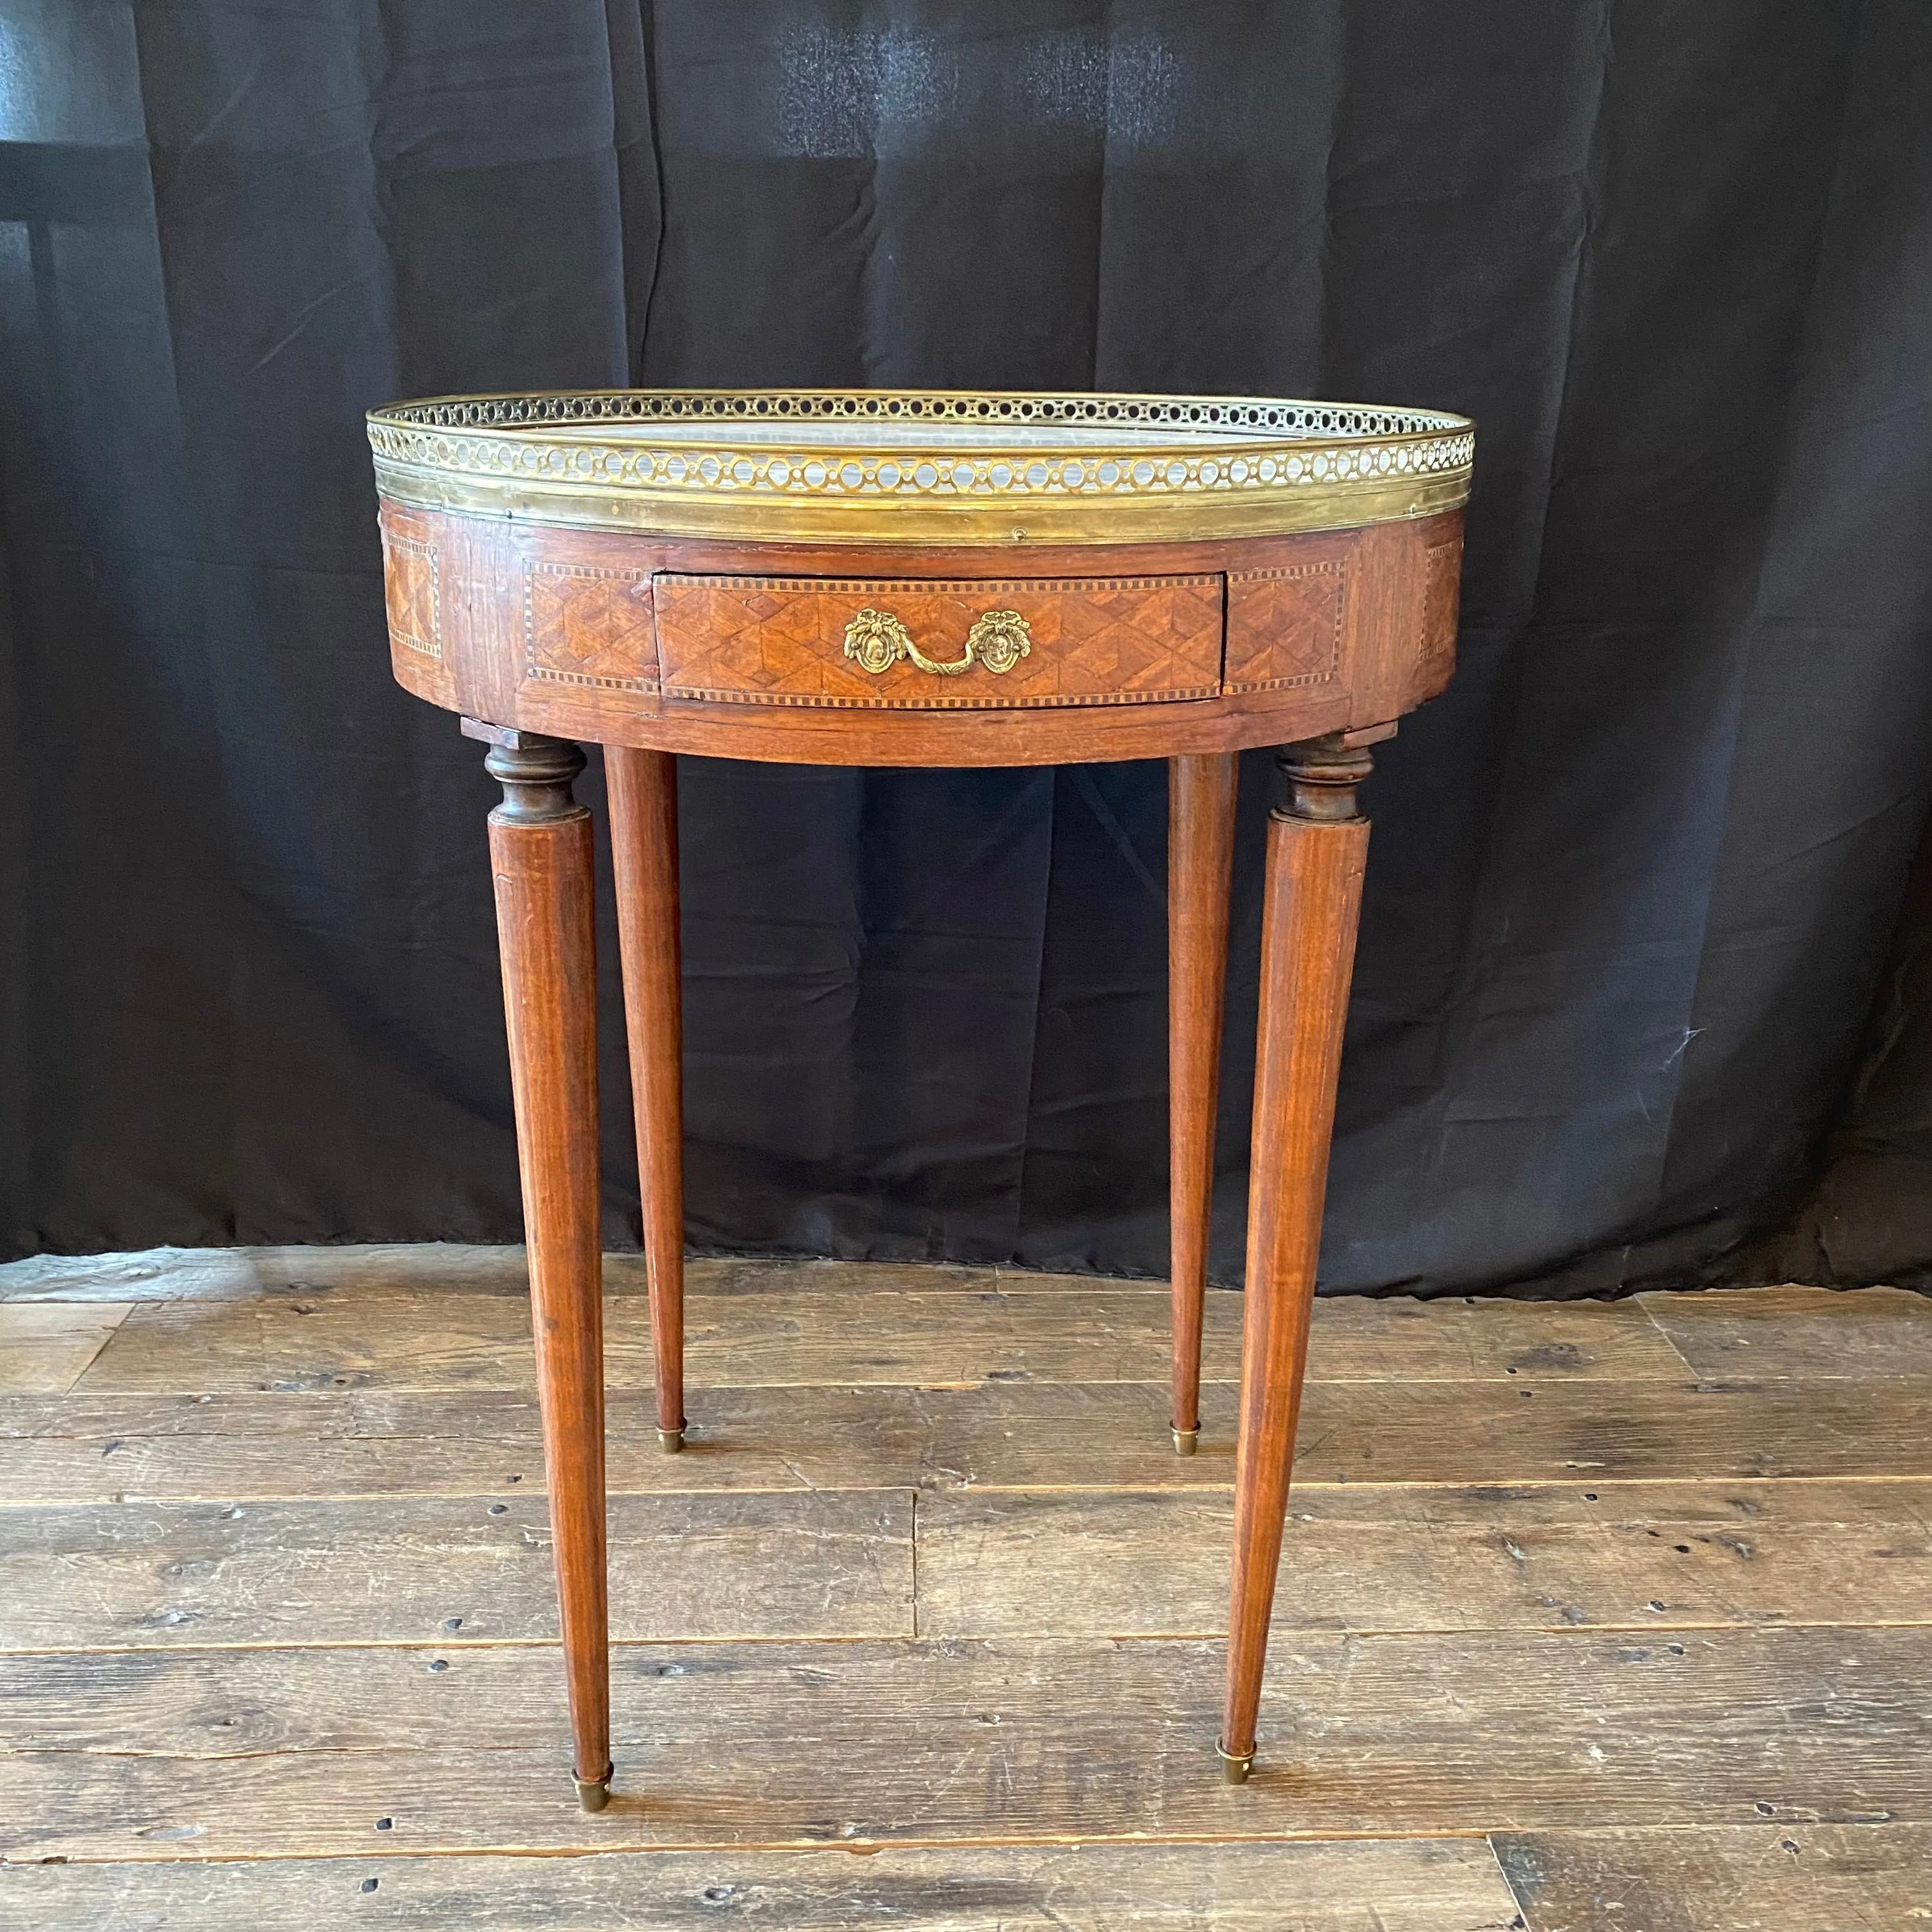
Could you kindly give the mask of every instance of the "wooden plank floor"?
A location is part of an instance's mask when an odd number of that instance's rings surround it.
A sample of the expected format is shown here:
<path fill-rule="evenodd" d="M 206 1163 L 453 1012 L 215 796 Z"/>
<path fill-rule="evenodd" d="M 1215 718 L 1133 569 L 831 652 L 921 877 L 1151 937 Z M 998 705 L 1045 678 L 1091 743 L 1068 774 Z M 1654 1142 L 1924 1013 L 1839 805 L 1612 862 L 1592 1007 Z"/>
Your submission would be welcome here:
<path fill-rule="evenodd" d="M 1932 1301 L 1897 1292 L 1774 1289 L 1566 1304 L 1335 1300 L 1319 1305 L 1256 1778 L 1227 1788 L 1213 1759 L 1225 1620 L 1239 1298 L 1210 1297 L 1203 1452 L 1183 1460 L 1166 1448 L 1165 1288 L 988 1270 L 700 1262 L 692 1270 L 690 1450 L 656 1451 L 640 1271 L 614 1257 L 609 1300 L 616 1796 L 594 1819 L 572 1796 L 520 1256 L 504 1250 L 366 1249 L 157 1254 L 0 1269 L 0 1928 L 249 1929 L 292 1917 L 373 1928 L 914 1928 L 931 1932 L 1130 1926 L 1335 1932 L 1804 1932 L 1823 1927 L 1924 1932 L 1932 1899 Z"/>

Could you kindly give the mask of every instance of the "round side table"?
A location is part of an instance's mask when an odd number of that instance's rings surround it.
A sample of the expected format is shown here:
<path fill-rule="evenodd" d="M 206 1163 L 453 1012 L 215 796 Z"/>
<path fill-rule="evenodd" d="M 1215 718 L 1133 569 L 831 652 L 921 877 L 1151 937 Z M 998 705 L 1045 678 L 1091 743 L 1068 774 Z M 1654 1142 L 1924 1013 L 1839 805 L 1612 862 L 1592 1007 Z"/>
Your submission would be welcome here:
<path fill-rule="evenodd" d="M 1174 1448 L 1194 1450 L 1238 752 L 1276 744 L 1286 787 L 1268 824 L 1239 1420 L 1230 1644 L 1220 1758 L 1235 1783 L 1250 1767 L 1313 1296 L 1330 1135 L 1369 827 L 1354 805 L 1372 745 L 1452 671 L 1472 425 L 1441 412 L 1270 400 L 939 392 L 622 391 L 432 399 L 371 412 L 394 675 L 413 694 L 460 714 L 506 794 L 489 820 L 577 1787 L 587 1810 L 608 1802 L 610 1744 L 591 824 L 571 790 L 591 740 L 606 759 L 662 1445 L 682 1447 L 681 1048 L 675 754 L 840 765 L 1012 766 L 1160 757 L 1168 760 Z"/>

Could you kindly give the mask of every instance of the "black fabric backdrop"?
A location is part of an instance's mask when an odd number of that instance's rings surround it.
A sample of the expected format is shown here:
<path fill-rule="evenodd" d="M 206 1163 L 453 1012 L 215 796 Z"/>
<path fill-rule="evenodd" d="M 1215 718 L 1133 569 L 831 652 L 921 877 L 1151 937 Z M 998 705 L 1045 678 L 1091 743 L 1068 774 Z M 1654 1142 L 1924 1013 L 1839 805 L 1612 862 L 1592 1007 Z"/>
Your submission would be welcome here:
<path fill-rule="evenodd" d="M 493 796 L 475 746 L 388 682 L 363 409 L 421 392 L 613 382 L 987 385 L 1320 394 L 1453 406 L 1480 422 L 1457 681 L 1383 752 L 1323 1271 L 1330 1288 L 1580 1293 L 1690 1280 L 1932 1278 L 1932 857 L 1908 893 L 1932 769 L 1932 13 L 1921 0 L 0 0 L 0 500 L 7 674 L 0 682 L 0 1238 L 15 1252 L 239 1241 L 518 1238 L 520 1227 L 482 819 Z M 698 1246 L 1161 1273 L 1164 1264 L 1164 772 L 1153 765 L 968 774 L 868 774 L 685 762 L 691 1234 Z M 1238 1280 L 1265 761 L 1244 778 L 1215 1269 Z M 634 1239 L 636 1196 L 606 896 L 605 1162 L 611 1240 Z"/>

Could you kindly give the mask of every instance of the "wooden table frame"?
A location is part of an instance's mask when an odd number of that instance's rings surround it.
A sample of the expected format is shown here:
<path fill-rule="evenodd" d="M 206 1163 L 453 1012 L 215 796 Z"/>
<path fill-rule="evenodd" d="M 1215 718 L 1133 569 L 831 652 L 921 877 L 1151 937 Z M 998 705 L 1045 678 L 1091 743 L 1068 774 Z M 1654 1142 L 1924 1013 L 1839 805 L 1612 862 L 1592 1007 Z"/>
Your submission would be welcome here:
<path fill-rule="evenodd" d="M 1276 746 L 1285 784 L 1268 824 L 1226 1711 L 1217 1749 L 1232 1782 L 1250 1771 L 1306 1358 L 1335 1096 L 1369 832 L 1355 792 L 1397 717 L 1441 691 L 1453 670 L 1470 426 L 1442 414 L 1264 400 L 800 392 L 608 392 L 581 395 L 444 399 L 373 412 L 393 669 L 406 688 L 461 716 L 505 792 L 489 824 L 521 1172 L 538 1370 L 578 1787 L 588 1810 L 608 1802 L 610 1768 L 592 825 L 572 791 L 588 740 L 604 748 L 662 1444 L 683 1447 L 681 1032 L 676 756 L 682 754 L 850 766 L 1018 766 L 1160 758 L 1168 762 L 1173 1446 L 1195 1450 L 1238 752 Z"/>
<path fill-rule="evenodd" d="M 570 741 L 464 720 L 464 730 L 492 743 L 485 762 L 506 792 L 489 822 L 527 1238 L 535 1340 L 578 1791 L 587 1810 L 603 1808 L 610 1778 L 592 842 L 590 812 L 572 796 L 585 754 Z M 1270 813 L 1267 841 L 1226 1699 L 1218 1751 L 1231 1781 L 1244 1782 L 1255 1754 L 1256 1723 L 1306 1359 L 1334 1109 L 1369 833 L 1354 790 L 1370 770 L 1365 733 L 1334 735 L 1281 748 L 1287 799 Z M 683 1447 L 682 1095 L 676 758 L 668 752 L 618 746 L 604 749 L 662 1444 Z M 1191 1454 L 1198 1438 L 1200 1363 L 1237 781 L 1235 754 L 1178 756 L 1170 761 L 1169 902 L 1174 1446 Z"/>

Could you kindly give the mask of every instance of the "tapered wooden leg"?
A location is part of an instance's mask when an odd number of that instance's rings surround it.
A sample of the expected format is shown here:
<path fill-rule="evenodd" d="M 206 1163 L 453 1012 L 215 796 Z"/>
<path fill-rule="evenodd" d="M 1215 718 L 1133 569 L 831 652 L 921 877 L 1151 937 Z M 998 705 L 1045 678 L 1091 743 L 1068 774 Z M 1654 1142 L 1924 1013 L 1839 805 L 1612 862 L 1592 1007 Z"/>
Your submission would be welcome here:
<path fill-rule="evenodd" d="M 666 1451 L 683 1447 L 683 1255 L 681 989 L 676 760 L 672 754 L 611 746 L 605 752 L 629 1052 L 643 1205 L 643 1228 L 656 1365 L 658 1436 Z"/>
<path fill-rule="evenodd" d="M 505 802 L 490 814 L 489 827 L 520 1160 L 550 1509 L 578 1793 L 586 1810 L 602 1810 L 608 1801 L 610 1767 L 592 828 L 588 811 L 572 800 L 571 784 L 585 764 L 583 752 L 567 741 L 465 722 L 466 730 L 492 742 L 486 766 L 504 785 Z"/>
<path fill-rule="evenodd" d="M 1238 766 L 1232 754 L 1177 756 L 1169 760 L 1168 905 L 1171 1255 L 1172 1308 L 1172 1434 L 1177 1451 L 1191 1455 L 1198 1444 L 1202 1324 L 1206 1276 L 1227 958 L 1228 907 Z"/>
<path fill-rule="evenodd" d="M 1335 1100 L 1370 829 L 1355 809 L 1354 788 L 1371 767 L 1366 753 L 1343 748 L 1338 737 L 1286 746 L 1279 755 L 1288 783 L 1288 803 L 1274 812 L 1268 824 L 1237 1466 L 1229 1658 L 1220 1753 L 1230 1780 L 1244 1782 L 1255 1754 L 1256 1724 L 1306 1358 Z"/>

